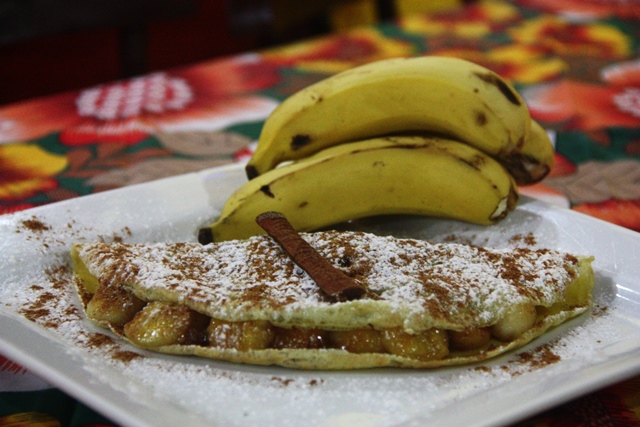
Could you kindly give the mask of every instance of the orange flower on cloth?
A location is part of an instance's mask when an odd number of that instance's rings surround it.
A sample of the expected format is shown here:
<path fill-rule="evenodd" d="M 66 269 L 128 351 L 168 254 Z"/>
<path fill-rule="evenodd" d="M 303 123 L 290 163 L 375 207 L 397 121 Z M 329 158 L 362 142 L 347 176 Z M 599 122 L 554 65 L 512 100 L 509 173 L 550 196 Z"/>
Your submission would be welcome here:
<path fill-rule="evenodd" d="M 636 231 L 640 232 L 640 200 L 622 200 L 613 199 L 598 203 L 585 203 L 572 208 L 577 211 Z"/>
<path fill-rule="evenodd" d="M 565 16 L 572 19 L 591 19 L 615 17 L 636 19 L 640 18 L 640 2 L 625 0 L 518 0 L 517 3 L 523 6 L 558 14 Z"/>
<path fill-rule="evenodd" d="M 557 16 L 545 15 L 525 21 L 519 26 L 511 28 L 508 32 L 516 42 L 536 45 L 547 49 L 559 55 L 572 56 L 592 56 L 604 58 L 626 58 L 630 55 L 632 40 L 624 33 L 614 26 L 601 23 L 574 23 Z"/>
<path fill-rule="evenodd" d="M 544 50 L 530 45 L 520 45 L 516 44 L 496 48 L 486 51 L 480 51 L 475 49 L 463 48 L 440 49 L 432 52 L 433 55 L 451 56 L 467 60 L 481 65 L 495 72 L 504 78 L 517 83 L 531 84 L 549 80 L 559 77 L 568 69 L 568 65 L 561 59 L 557 57 L 549 57 Z"/>
<path fill-rule="evenodd" d="M 329 36 L 292 44 L 280 48 L 276 48 L 263 51 L 261 56 L 265 60 L 281 66 L 288 66 L 303 70 L 316 72 L 333 74 L 353 67 L 357 65 L 393 57 L 401 57 L 408 56 L 414 53 L 415 48 L 408 42 L 386 38 L 373 28 L 364 28 L 355 30 L 342 34 L 336 34 Z"/>
<path fill-rule="evenodd" d="M 64 156 L 47 152 L 38 146 L 29 144 L 9 144 L 0 146 L 0 200 L 14 201 L 25 199 L 39 192 L 55 189 L 58 185 L 53 177 L 67 167 L 68 163 Z"/>
<path fill-rule="evenodd" d="M 553 123 L 570 129 L 591 130 L 612 126 L 635 127 L 640 127 L 640 59 L 636 60 L 616 63 L 606 67 L 600 73 L 604 84 L 585 83 L 567 80 L 525 88 L 521 92 L 529 107 L 533 117 L 542 122 Z"/>
<path fill-rule="evenodd" d="M 399 27 L 409 33 L 420 34 L 428 36 L 455 36 L 465 38 L 480 38 L 520 18 L 520 14 L 517 8 L 507 2 L 489 1 L 481 1 L 465 7 L 437 13 L 414 15 L 404 17 L 399 20 Z"/>
<path fill-rule="evenodd" d="M 277 81 L 277 73 L 275 67 L 260 61 L 256 55 L 247 55 L 203 64 L 173 71 L 160 72 L 98 86 L 81 91 L 28 101 L 0 108 L 0 142 L 37 138 L 51 132 L 61 131 L 60 140 L 67 144 L 82 144 L 96 142 L 134 143 L 155 132 L 169 132 L 181 130 L 217 130 L 238 122 L 264 119 L 275 107 L 278 101 L 269 98 L 248 93 L 271 85 Z"/>

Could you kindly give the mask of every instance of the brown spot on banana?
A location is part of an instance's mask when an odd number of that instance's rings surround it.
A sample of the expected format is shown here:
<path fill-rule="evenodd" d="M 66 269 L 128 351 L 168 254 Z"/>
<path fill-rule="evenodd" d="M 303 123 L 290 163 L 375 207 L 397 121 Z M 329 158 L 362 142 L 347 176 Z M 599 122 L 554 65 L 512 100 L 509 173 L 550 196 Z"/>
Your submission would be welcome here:
<path fill-rule="evenodd" d="M 483 156 L 479 155 L 475 155 L 474 157 L 468 158 L 457 157 L 459 161 L 460 161 L 468 165 L 474 169 L 480 171 L 482 166 L 485 164 L 485 159 Z"/>
<path fill-rule="evenodd" d="M 292 137 L 290 145 L 291 149 L 295 151 L 309 144 L 312 140 L 310 136 L 305 134 L 297 134 Z"/>
<path fill-rule="evenodd" d="M 301 202 L 298 206 L 298 208 L 303 208 L 307 206 L 308 206 L 309 203 L 306 201 Z"/>
<path fill-rule="evenodd" d="M 269 185 L 262 185 L 264 186 L 260 187 L 260 191 L 270 198 L 275 198 L 275 195 L 272 193 Z"/>
<path fill-rule="evenodd" d="M 473 74 L 480 79 L 485 82 L 494 85 L 507 99 L 507 100 L 515 105 L 520 106 L 521 104 L 519 98 L 510 86 L 497 75 L 493 73 L 486 73 L 474 72 Z"/>
<path fill-rule="evenodd" d="M 205 245 L 213 242 L 214 241 L 213 237 L 213 233 L 210 227 L 203 227 L 205 228 L 201 228 L 198 232 L 198 242 L 201 244 Z"/>
<path fill-rule="evenodd" d="M 487 118 L 486 114 L 483 112 L 478 111 L 477 113 L 476 111 L 475 121 L 478 126 L 482 126 L 486 125 L 488 119 Z"/>
<path fill-rule="evenodd" d="M 252 165 L 246 165 L 245 168 L 245 172 L 248 179 L 251 180 L 259 176 L 259 174 L 256 167 Z"/>

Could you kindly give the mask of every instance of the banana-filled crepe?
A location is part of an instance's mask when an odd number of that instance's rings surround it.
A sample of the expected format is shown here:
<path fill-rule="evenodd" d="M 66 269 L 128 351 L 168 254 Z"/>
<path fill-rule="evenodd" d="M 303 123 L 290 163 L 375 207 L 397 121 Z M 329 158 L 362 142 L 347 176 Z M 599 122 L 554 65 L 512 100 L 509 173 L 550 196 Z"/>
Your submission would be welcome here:
<path fill-rule="evenodd" d="M 293 249 L 279 238 L 265 235 L 204 245 L 188 243 L 132 244 L 104 242 L 75 244 L 72 250 L 76 286 L 88 318 L 137 346 L 164 353 L 191 355 L 242 363 L 331 370 L 382 367 L 427 368 L 471 363 L 490 358 L 528 343 L 552 327 L 589 309 L 593 284 L 592 258 L 544 249 L 497 250 L 451 243 L 437 243 L 345 231 L 325 231 L 288 236 L 303 242 L 312 250 Z M 338 289 L 335 273 L 355 287 Z M 303 267 L 318 263 L 315 268 Z"/>

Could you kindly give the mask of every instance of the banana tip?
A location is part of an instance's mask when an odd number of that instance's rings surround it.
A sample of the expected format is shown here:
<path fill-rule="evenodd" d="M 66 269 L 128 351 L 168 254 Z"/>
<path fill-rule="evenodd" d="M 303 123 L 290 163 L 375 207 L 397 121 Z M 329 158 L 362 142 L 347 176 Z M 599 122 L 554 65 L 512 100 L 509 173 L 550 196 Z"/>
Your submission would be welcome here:
<path fill-rule="evenodd" d="M 211 229 L 212 228 L 206 227 L 205 228 L 201 228 L 198 233 L 198 242 L 201 244 L 205 245 L 213 242 L 214 241 L 213 237 L 213 233 Z"/>
<path fill-rule="evenodd" d="M 251 180 L 259 176 L 259 173 L 256 167 L 250 164 L 247 164 L 245 167 L 245 172 L 247 176 L 248 179 Z"/>

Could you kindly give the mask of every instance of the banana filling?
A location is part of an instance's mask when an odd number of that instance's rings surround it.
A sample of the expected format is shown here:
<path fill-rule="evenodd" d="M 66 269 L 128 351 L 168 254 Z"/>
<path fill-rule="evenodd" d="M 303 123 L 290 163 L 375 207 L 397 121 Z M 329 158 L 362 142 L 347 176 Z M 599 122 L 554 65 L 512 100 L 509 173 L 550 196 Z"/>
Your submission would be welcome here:
<path fill-rule="evenodd" d="M 522 345 L 556 325 L 589 309 L 593 282 L 592 259 L 546 250 L 519 249 L 500 251 L 455 244 L 441 244 L 347 232 L 322 232 L 303 235 L 316 249 L 345 273 L 367 288 L 367 294 L 356 301 L 336 301 L 323 296 L 311 280 L 267 236 L 208 245 L 173 244 L 135 245 L 116 243 L 76 244 L 72 251 L 77 288 L 89 320 L 108 328 L 137 346 L 161 352 L 196 355 L 245 363 L 272 364 L 310 369 L 348 369 L 381 366 L 426 367 L 466 363 L 485 359 Z"/>
<path fill-rule="evenodd" d="M 549 309 L 528 304 L 521 304 L 510 307 L 498 322 L 488 327 L 467 328 L 459 331 L 436 328 L 413 334 L 406 332 L 400 327 L 383 329 L 363 328 L 347 330 L 329 330 L 317 328 L 279 327 L 266 320 L 228 321 L 212 318 L 182 305 L 159 301 L 145 302 L 126 292 L 118 296 L 98 291 L 92 296 L 88 306 L 88 315 L 95 321 L 106 322 L 122 331 L 123 335 L 134 344 L 144 348 L 155 348 L 174 345 L 194 345 L 242 351 L 273 349 L 338 349 L 354 353 L 383 353 L 421 360 L 438 360 L 446 357 L 453 352 L 481 351 L 499 343 L 514 341 L 528 331 L 549 312 L 558 310 L 560 306 Z"/>

